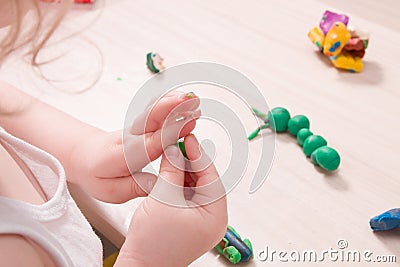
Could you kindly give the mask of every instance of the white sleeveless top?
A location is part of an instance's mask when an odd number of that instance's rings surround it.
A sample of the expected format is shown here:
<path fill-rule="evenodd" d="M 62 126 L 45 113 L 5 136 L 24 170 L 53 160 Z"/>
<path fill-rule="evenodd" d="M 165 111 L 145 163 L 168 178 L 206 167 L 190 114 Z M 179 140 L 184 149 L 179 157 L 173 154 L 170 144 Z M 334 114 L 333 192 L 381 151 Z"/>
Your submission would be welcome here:
<path fill-rule="evenodd" d="M 59 161 L 49 154 L 7 133 L 0 126 L 0 139 L 5 146 L 15 152 L 22 160 L 30 170 L 41 186 L 48 200 L 44 204 L 36 205 L 22 201 L 8 198 L 0 196 L 0 234 L 17 234 L 28 238 L 35 242 L 41 247 L 50 255 L 57 266 L 67 267 L 74 266 L 82 266 L 86 267 L 95 266 L 102 266 L 102 246 L 100 241 L 70 195 L 66 185 L 66 179 L 64 170 Z"/>

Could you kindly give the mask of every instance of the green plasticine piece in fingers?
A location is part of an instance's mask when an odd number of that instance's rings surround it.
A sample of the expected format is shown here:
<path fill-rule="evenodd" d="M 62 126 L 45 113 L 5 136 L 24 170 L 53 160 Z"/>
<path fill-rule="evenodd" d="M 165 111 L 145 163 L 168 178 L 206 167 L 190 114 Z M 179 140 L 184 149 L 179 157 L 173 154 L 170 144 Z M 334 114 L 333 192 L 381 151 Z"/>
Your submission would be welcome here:
<path fill-rule="evenodd" d="M 187 160 L 188 158 L 186 152 L 185 146 L 183 141 L 179 141 L 178 140 L 177 145 L 180 149 L 183 155 Z"/>

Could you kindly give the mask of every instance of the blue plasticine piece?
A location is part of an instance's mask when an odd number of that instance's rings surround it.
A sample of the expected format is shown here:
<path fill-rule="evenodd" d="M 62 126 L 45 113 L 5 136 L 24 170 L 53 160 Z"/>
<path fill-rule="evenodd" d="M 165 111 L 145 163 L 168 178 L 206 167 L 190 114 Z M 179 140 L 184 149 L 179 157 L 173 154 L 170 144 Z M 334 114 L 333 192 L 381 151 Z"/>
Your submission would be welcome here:
<path fill-rule="evenodd" d="M 224 237 L 229 241 L 229 245 L 233 246 L 240 252 L 241 256 L 241 262 L 245 262 L 249 261 L 252 257 L 253 255 L 253 251 L 239 238 L 238 238 L 237 234 L 229 229 L 226 232 Z"/>
<path fill-rule="evenodd" d="M 376 231 L 380 231 L 389 230 L 400 227 L 400 208 L 396 208 L 385 212 L 381 214 L 370 219 L 370 225 L 372 230 Z"/>

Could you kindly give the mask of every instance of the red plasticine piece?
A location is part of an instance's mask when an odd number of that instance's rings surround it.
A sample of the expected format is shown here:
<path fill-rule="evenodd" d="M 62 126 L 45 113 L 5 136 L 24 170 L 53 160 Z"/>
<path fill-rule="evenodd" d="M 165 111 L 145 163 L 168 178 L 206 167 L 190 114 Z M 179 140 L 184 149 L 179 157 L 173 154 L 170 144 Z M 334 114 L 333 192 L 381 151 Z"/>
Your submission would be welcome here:
<path fill-rule="evenodd" d="M 351 55 L 362 58 L 365 54 L 365 50 L 369 40 L 362 40 L 361 38 L 357 37 L 355 38 L 351 38 L 346 44 L 344 48 L 344 50 L 350 53 Z"/>

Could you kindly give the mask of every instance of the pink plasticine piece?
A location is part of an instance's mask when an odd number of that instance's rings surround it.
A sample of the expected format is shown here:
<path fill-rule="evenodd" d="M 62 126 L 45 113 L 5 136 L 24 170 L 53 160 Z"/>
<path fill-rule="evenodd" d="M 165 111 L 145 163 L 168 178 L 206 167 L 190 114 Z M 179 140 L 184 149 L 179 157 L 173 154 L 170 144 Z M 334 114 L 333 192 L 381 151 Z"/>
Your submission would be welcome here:
<path fill-rule="evenodd" d="M 331 28 L 334 23 L 337 22 L 341 22 L 345 25 L 347 26 L 349 19 L 349 17 L 343 14 L 339 14 L 326 10 L 324 13 L 322 18 L 320 22 L 320 27 L 324 34 L 325 36 Z"/>

